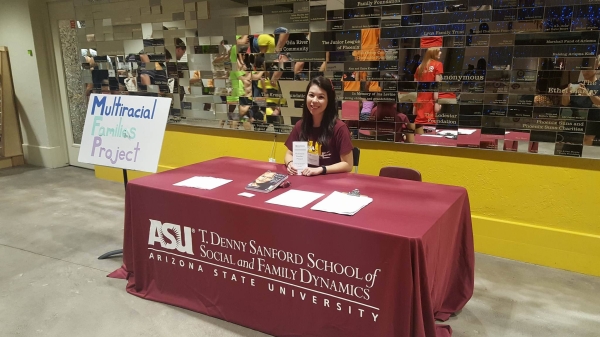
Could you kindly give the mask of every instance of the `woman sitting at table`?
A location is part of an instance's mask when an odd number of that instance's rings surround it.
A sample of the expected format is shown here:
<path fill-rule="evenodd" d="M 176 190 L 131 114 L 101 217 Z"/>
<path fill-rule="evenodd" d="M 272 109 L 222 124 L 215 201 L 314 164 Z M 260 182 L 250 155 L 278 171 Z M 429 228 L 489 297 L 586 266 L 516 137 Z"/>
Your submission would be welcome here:
<path fill-rule="evenodd" d="M 336 101 L 336 94 L 329 79 L 320 76 L 312 79 L 307 86 L 302 118 L 294 127 L 285 144 L 288 149 L 284 160 L 288 173 L 292 175 L 298 174 L 293 164 L 293 141 L 308 141 L 308 161 L 309 167 L 302 170 L 301 174 L 305 176 L 311 176 L 331 173 L 350 172 L 353 166 L 353 147 L 349 130 L 346 124 L 338 119 L 338 113 Z"/>

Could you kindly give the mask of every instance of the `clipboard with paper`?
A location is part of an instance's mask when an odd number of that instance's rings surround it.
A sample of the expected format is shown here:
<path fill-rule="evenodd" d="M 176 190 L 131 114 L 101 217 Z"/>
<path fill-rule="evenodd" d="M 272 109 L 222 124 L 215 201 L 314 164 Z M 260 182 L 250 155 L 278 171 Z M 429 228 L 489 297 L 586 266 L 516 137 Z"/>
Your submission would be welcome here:
<path fill-rule="evenodd" d="M 360 195 L 356 189 L 353 192 L 345 193 L 335 191 L 311 208 L 313 210 L 352 216 L 371 203 L 373 199 L 369 197 Z"/>

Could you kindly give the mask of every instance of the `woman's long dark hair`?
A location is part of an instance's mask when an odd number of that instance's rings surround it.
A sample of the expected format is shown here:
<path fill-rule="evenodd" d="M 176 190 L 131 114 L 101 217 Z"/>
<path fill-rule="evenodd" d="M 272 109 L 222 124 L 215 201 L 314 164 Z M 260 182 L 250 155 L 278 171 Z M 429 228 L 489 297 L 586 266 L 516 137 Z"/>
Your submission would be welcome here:
<path fill-rule="evenodd" d="M 328 102 L 323 114 L 323 117 L 319 127 L 320 131 L 317 141 L 321 144 L 327 146 L 329 141 L 333 136 L 333 132 L 338 116 L 336 97 L 335 91 L 330 80 L 322 76 L 319 76 L 312 79 L 309 83 L 306 89 L 301 125 L 300 140 L 304 141 L 308 140 L 313 130 L 313 117 L 308 108 L 308 104 L 306 100 L 309 91 L 312 86 L 316 85 L 327 93 Z"/>

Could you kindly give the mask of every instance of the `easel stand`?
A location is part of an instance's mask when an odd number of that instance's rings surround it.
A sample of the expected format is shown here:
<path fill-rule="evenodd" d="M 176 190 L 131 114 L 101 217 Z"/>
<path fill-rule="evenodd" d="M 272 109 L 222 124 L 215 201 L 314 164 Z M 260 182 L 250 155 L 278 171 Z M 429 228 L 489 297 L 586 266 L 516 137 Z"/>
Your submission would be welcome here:
<path fill-rule="evenodd" d="M 97 258 L 101 260 L 105 259 L 118 255 L 122 255 L 123 253 L 123 249 L 120 249 L 116 250 L 105 253 L 99 257 Z M 125 190 L 126 190 L 128 182 L 127 170 L 125 169 L 123 169 L 123 178 Z"/>
<path fill-rule="evenodd" d="M 6 47 L 0 46 L 0 168 L 7 168 L 25 164 L 24 160 L 20 124 L 17 108 L 8 50 Z"/>

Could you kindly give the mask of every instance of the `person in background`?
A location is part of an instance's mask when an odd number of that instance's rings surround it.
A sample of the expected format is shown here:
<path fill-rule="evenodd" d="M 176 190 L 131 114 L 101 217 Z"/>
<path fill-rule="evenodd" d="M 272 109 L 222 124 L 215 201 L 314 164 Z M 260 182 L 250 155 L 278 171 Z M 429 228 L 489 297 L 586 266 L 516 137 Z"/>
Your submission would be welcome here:
<path fill-rule="evenodd" d="M 198 83 L 202 84 L 201 74 L 199 70 L 196 70 L 191 73 L 190 81 L 189 79 L 188 93 L 191 94 L 191 87 L 196 85 L 196 83 Z"/>
<path fill-rule="evenodd" d="M 379 61 L 385 59 L 385 51 L 380 48 L 380 28 L 370 28 L 366 29 L 361 29 L 361 39 L 360 50 L 356 50 L 352 52 L 352 57 L 353 55 L 355 61 Z"/>
<path fill-rule="evenodd" d="M 283 74 L 282 67 L 284 62 L 291 62 L 291 59 L 288 53 L 282 52 L 290 36 L 289 30 L 284 27 L 279 27 L 275 29 L 272 41 L 269 38 L 268 43 L 273 43 L 273 52 L 279 53 L 278 57 L 279 67 L 278 71 L 273 72 L 273 74 L 270 80 L 275 83 L 277 83 Z M 258 41 L 261 53 L 270 53 L 271 46 L 270 44 L 266 47 L 260 44 L 264 42 L 264 37 L 261 43 L 261 37 L 264 35 L 260 35 Z"/>
<path fill-rule="evenodd" d="M 263 121 L 267 122 L 267 116 L 281 116 L 281 108 L 277 106 L 278 107 L 266 107 L 265 112 L 263 119 Z"/>
<path fill-rule="evenodd" d="M 351 172 L 353 165 L 353 148 L 350 131 L 345 123 L 338 119 L 338 114 L 335 91 L 329 79 L 320 76 L 312 79 L 307 86 L 303 110 L 302 119 L 296 123 L 285 144 L 288 149 L 285 155 L 284 162 L 289 174 L 294 175 L 299 174 L 293 166 L 293 141 L 307 141 L 309 150 L 309 166 L 300 173 L 305 176 L 310 176 L 333 173 Z"/>
<path fill-rule="evenodd" d="M 394 121 L 398 112 L 397 109 L 397 104 L 394 102 L 378 102 L 372 109 L 370 114 L 371 120 L 382 121 Z"/>
<path fill-rule="evenodd" d="M 243 95 L 239 97 L 239 101 L 241 105 L 252 105 L 253 98 L 254 94 L 253 89 L 254 83 L 261 80 L 264 72 L 260 71 L 247 71 L 250 69 L 246 63 L 242 58 L 249 58 L 254 55 L 247 56 L 247 54 L 238 54 L 238 69 L 245 70 L 239 74 L 238 79 L 242 82 L 243 88 Z M 250 67 L 254 66 L 250 63 L 249 63 Z"/>
<path fill-rule="evenodd" d="M 232 90 L 230 95 L 226 96 L 226 100 L 227 104 L 231 105 L 235 105 L 239 104 L 239 97 L 244 96 L 244 84 L 240 78 L 246 75 L 246 67 L 243 58 L 242 54 L 237 54 L 237 46 L 232 46 L 230 53 L 230 61 L 232 65 L 232 71 L 229 72 L 229 78 L 231 82 L 231 86 Z"/>
<path fill-rule="evenodd" d="M 252 47 L 254 43 L 254 39 L 252 35 L 236 35 L 236 43 L 235 45 L 237 54 L 238 53 L 247 54 L 254 53 L 258 53 L 258 48 L 256 45 L 256 51 L 251 48 Z"/>
<path fill-rule="evenodd" d="M 371 101 L 366 101 L 366 100 L 361 102 L 361 107 L 359 120 L 365 121 L 370 119 L 371 117 L 372 110 L 373 110 L 375 106 L 375 102 Z"/>
<path fill-rule="evenodd" d="M 168 81 L 167 70 L 166 63 L 170 62 L 172 58 L 172 55 L 167 48 L 164 49 L 165 55 L 165 62 L 154 62 L 154 67 L 150 69 L 146 69 L 146 64 L 150 63 L 150 56 L 143 51 L 141 51 L 139 56 L 141 61 L 140 68 L 143 68 L 139 76 L 139 84 L 143 86 L 154 85 L 158 85 L 160 92 L 166 93 L 170 92 Z M 186 47 L 184 42 L 179 38 L 175 38 L 175 46 L 176 58 L 178 62 L 185 54 Z M 147 47 L 151 40 L 144 40 L 144 46 Z M 162 30 L 169 30 L 164 25 Z M 180 87 L 179 89 L 184 89 Z"/>
<path fill-rule="evenodd" d="M 274 35 L 270 34 L 260 34 L 257 39 L 257 43 L 259 48 L 259 52 L 262 53 L 275 53 L 275 39 Z"/>
<path fill-rule="evenodd" d="M 417 125 L 417 133 L 422 133 L 422 124 L 436 124 L 436 114 L 441 108 L 438 102 L 438 91 L 431 91 L 435 88 L 433 83 L 442 81 L 443 68 L 443 64 L 439 61 L 442 54 L 440 47 L 432 47 L 427 49 L 423 61 L 417 69 L 415 76 L 415 80 L 419 82 L 419 90 L 417 94 L 417 99 L 414 105 L 414 114 L 418 116 L 415 121 Z M 422 90 L 429 90 L 427 91 L 420 91 Z"/>
<path fill-rule="evenodd" d="M 158 85 L 160 92 L 169 92 L 168 83 L 167 73 L 166 68 L 166 62 L 170 61 L 172 57 L 169 51 L 165 49 L 165 62 L 154 62 L 154 69 L 145 69 L 141 71 L 140 76 L 140 84 L 145 86 L 150 85 Z"/>
<path fill-rule="evenodd" d="M 261 76 L 256 83 L 258 88 L 261 92 L 261 95 L 258 97 L 264 97 L 266 102 L 268 106 L 278 106 L 282 104 L 281 99 L 281 91 L 277 82 L 272 81 L 270 72 L 266 71 L 265 72 L 261 72 Z"/>
<path fill-rule="evenodd" d="M 284 27 L 279 27 L 274 30 L 274 34 L 277 36 L 276 41 L 275 52 L 280 53 L 282 52 L 288 40 L 289 40 L 290 34 L 288 29 Z"/>
<path fill-rule="evenodd" d="M 362 79 L 359 76 L 361 72 L 352 72 L 350 73 L 345 73 L 342 75 L 343 87 L 343 91 L 349 91 L 356 92 L 360 91 L 361 84 L 360 80 Z"/>
<path fill-rule="evenodd" d="M 213 64 L 222 63 L 229 59 L 232 46 L 228 44 L 228 40 L 222 40 L 219 46 L 219 53 L 217 57 L 213 60 Z"/>
<path fill-rule="evenodd" d="M 177 62 L 187 62 L 187 57 L 186 52 L 187 48 L 185 44 L 181 38 L 176 38 L 175 41 L 175 50 L 176 58 Z"/>
<path fill-rule="evenodd" d="M 311 70 L 310 77 L 312 78 L 313 77 L 324 76 L 325 71 L 330 59 L 330 52 L 325 52 L 325 61 L 320 63 L 319 65 L 319 62 L 311 62 L 311 65 L 316 64 L 318 64 L 319 68 L 315 71 Z M 301 71 L 304 65 L 304 62 L 297 62 L 296 64 L 296 68 L 295 70 L 297 74 Z"/>
<path fill-rule="evenodd" d="M 600 80 L 598 77 L 597 70 L 600 66 L 600 56 L 597 56 L 593 68 L 588 70 L 581 70 L 581 76 L 582 80 L 575 84 L 570 84 L 563 90 L 563 94 L 561 100 L 561 104 L 568 107 L 588 109 L 587 122 L 583 144 L 588 145 L 600 146 Z"/>

